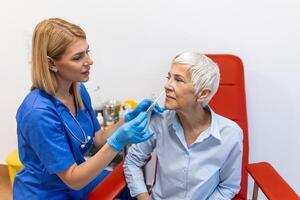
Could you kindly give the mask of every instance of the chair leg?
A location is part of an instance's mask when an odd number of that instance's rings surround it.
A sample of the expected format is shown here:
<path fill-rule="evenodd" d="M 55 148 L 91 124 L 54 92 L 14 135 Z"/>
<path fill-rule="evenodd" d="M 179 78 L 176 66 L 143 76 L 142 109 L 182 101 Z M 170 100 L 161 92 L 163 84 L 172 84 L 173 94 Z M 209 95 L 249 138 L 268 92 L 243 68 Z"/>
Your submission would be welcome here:
<path fill-rule="evenodd" d="M 258 194 L 258 187 L 256 183 L 254 181 L 254 186 L 253 191 L 252 200 L 257 200 Z"/>

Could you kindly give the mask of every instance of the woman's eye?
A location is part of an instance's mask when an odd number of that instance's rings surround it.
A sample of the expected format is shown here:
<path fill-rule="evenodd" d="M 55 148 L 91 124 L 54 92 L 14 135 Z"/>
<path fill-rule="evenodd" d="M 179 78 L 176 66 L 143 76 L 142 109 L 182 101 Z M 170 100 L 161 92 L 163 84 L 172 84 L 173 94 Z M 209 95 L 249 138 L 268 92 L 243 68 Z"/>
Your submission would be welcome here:
<path fill-rule="evenodd" d="M 73 60 L 77 61 L 81 59 L 81 56 L 77 57 L 74 57 Z"/>
<path fill-rule="evenodd" d="M 166 76 L 166 80 L 167 78 L 169 81 L 170 77 L 171 76 Z"/>

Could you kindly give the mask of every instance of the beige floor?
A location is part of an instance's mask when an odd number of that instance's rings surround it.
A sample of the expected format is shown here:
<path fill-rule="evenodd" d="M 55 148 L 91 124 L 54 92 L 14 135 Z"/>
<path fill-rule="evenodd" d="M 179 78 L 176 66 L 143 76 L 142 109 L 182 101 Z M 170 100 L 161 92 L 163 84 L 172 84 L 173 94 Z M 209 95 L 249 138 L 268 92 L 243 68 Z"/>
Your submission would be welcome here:
<path fill-rule="evenodd" d="M 12 200 L 12 191 L 10 183 L 9 175 L 8 172 L 7 165 L 0 164 L 0 199 L 3 200 Z"/>

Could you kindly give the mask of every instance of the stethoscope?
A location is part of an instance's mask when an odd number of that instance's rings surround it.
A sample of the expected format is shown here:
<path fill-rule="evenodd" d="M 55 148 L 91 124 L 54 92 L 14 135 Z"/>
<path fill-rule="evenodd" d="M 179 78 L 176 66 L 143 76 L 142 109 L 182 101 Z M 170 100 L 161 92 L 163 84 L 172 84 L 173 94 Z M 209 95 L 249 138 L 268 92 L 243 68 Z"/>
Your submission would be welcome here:
<path fill-rule="evenodd" d="M 82 140 L 75 135 L 77 134 L 74 134 L 74 133 L 70 128 L 65 121 L 64 119 L 63 122 L 65 126 L 68 130 L 69 132 L 72 136 L 74 138 L 80 143 L 82 144 L 80 146 L 82 149 L 85 148 L 86 144 L 91 140 L 91 136 L 87 136 L 86 132 L 84 131 L 82 127 L 78 121 L 73 115 L 73 114 L 68 111 L 65 112 L 68 112 L 70 114 L 72 118 L 76 123 L 79 127 L 84 138 L 84 140 Z"/>

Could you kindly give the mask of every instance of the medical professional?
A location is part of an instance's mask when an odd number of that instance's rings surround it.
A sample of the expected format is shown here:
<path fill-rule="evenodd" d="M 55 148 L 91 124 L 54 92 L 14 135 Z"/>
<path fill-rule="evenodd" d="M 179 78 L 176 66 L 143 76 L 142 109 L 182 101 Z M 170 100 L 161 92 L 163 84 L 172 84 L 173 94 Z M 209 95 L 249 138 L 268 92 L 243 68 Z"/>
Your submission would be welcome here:
<path fill-rule="evenodd" d="M 241 176 L 242 152 L 242 130 L 236 123 L 216 113 L 207 105 L 216 92 L 219 86 L 220 75 L 218 66 L 209 58 L 204 55 L 197 53 L 182 53 L 174 58 L 170 69 L 167 76 L 167 80 L 164 88 L 166 93 L 165 106 L 168 111 L 152 117 L 149 127 L 157 133 L 147 141 L 137 144 L 131 146 L 125 160 L 124 170 L 129 189 L 132 196 L 136 196 L 138 200 L 230 200 L 239 192 Z M 150 197 L 146 187 L 143 174 L 142 169 L 154 149 L 157 155 L 157 168 L 156 181 Z"/>
<path fill-rule="evenodd" d="M 88 82 L 90 68 L 93 62 L 89 54 L 89 46 L 84 31 L 78 26 L 58 18 L 52 18 L 41 21 L 34 30 L 32 44 L 32 86 L 31 90 L 22 103 L 17 112 L 17 126 L 19 157 L 24 167 L 15 177 L 13 189 L 13 196 L 15 200 L 24 199 L 86 199 L 91 190 L 100 182 L 100 173 L 127 144 L 138 143 L 153 137 L 154 132 L 148 132 L 146 110 L 151 105 L 151 100 L 145 100 L 140 103 L 135 110 L 129 113 L 109 130 L 101 130 L 91 105 L 90 97 L 82 82 Z M 103 147 L 93 156 L 85 161 L 85 154 L 92 145 Z"/>

